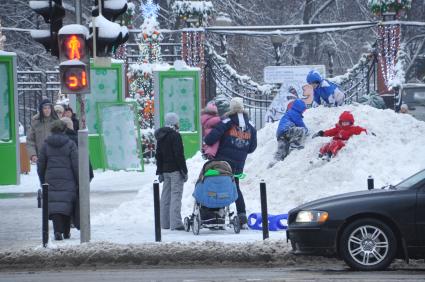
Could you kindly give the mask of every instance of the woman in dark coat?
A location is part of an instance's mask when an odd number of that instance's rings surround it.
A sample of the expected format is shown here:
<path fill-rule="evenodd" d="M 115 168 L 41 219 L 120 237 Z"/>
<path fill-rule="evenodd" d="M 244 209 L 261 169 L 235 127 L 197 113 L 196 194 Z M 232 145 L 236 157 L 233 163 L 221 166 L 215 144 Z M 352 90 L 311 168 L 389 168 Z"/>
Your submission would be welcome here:
<path fill-rule="evenodd" d="M 49 218 L 53 221 L 55 240 L 62 240 L 62 234 L 65 239 L 70 239 L 70 218 L 73 212 L 75 203 L 77 197 L 78 183 L 78 153 L 76 144 L 67 136 L 64 133 L 66 128 L 66 124 L 62 120 L 58 120 L 53 123 L 51 130 L 52 135 L 47 138 L 42 148 L 38 159 L 37 170 L 39 176 L 40 182 L 49 184 L 48 203 Z"/>

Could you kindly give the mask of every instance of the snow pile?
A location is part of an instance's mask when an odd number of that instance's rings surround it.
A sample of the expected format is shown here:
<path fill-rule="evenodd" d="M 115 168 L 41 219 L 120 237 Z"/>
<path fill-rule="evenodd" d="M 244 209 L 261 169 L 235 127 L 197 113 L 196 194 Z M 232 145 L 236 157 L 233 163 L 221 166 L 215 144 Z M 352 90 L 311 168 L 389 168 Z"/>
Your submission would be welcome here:
<path fill-rule="evenodd" d="M 352 137 L 336 158 L 317 166 L 312 166 L 309 161 L 316 158 L 322 144 L 330 140 L 330 138 L 307 138 L 304 150 L 294 151 L 282 162 L 277 163 L 272 169 L 266 168 L 272 160 L 277 144 L 275 137 L 277 123 L 269 124 L 258 132 L 258 148 L 247 160 L 245 168 L 246 178 L 241 181 L 241 188 L 244 194 L 248 214 L 261 211 L 259 185 L 262 178 L 266 181 L 267 187 L 269 214 L 283 213 L 305 202 L 326 196 L 342 193 L 367 189 L 367 176 L 372 175 L 375 179 L 375 186 L 379 187 L 389 183 L 395 184 L 425 167 L 425 123 L 417 120 L 409 115 L 397 114 L 390 110 L 379 110 L 365 105 L 352 105 L 336 108 L 326 108 L 322 107 L 306 110 L 305 121 L 311 133 L 333 127 L 342 111 L 351 110 L 357 123 L 377 135 L 362 135 Z M 108 232 L 118 229 L 125 230 L 126 237 L 119 239 L 124 242 L 133 236 L 139 240 L 153 240 L 154 236 L 152 184 L 143 185 L 134 200 L 123 203 L 114 211 L 93 217 L 92 224 L 100 228 L 94 232 L 93 238 L 109 239 Z M 189 172 L 189 180 L 185 185 L 182 203 L 182 217 L 191 214 L 193 206 L 192 194 L 194 185 L 204 161 L 199 154 L 187 161 Z M 239 235 L 230 236 L 232 229 L 227 232 L 215 232 L 213 240 L 226 240 L 227 243 L 261 238 L 243 232 Z M 210 232 L 202 230 L 200 236 L 194 236 L 190 233 L 181 232 L 163 231 L 163 239 L 180 241 L 190 236 L 190 240 L 206 240 L 202 236 Z M 139 238 L 146 235 L 146 238 Z"/>
<path fill-rule="evenodd" d="M 301 257 L 290 254 L 286 242 L 282 241 L 268 241 L 245 244 L 226 244 L 217 242 L 195 243 L 186 244 L 178 243 L 154 243 L 138 245 L 134 244 L 122 245 L 103 242 L 85 244 L 77 246 L 64 246 L 45 249 L 41 247 L 16 251 L 0 251 L 0 269 L 11 268 L 25 268 L 50 269 L 54 267 L 64 267 L 89 266 L 106 264 L 123 265 L 202 265 L 238 265 L 250 263 L 269 264 L 277 264 L 281 266 L 295 265 L 301 263 L 311 263 L 312 258 L 305 256 Z M 334 258 L 333 262 L 338 263 Z"/>

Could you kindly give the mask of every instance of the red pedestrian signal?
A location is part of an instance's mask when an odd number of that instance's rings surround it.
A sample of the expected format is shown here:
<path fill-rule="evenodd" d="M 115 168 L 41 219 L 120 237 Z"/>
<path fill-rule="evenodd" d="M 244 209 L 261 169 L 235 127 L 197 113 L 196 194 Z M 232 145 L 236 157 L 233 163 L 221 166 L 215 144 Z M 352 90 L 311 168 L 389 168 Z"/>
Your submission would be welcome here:
<path fill-rule="evenodd" d="M 67 94 L 85 94 L 90 93 L 90 88 L 89 77 L 90 79 L 89 65 L 90 59 L 88 49 L 87 40 L 89 36 L 89 32 L 87 28 L 81 25 L 74 24 L 65 26 L 59 31 L 58 39 L 59 47 L 59 55 L 60 64 L 59 68 L 61 85 L 61 92 Z"/>
<path fill-rule="evenodd" d="M 68 58 L 72 60 L 72 59 L 76 59 L 80 60 L 81 59 L 82 47 L 81 45 L 85 44 L 84 43 L 82 44 L 76 35 L 71 35 L 66 42 L 67 53 L 66 51 L 66 53 Z"/>
<path fill-rule="evenodd" d="M 87 42 L 86 38 L 88 38 L 88 30 L 85 28 L 81 29 L 79 25 L 69 25 L 62 28 L 59 34 L 58 39 L 60 54 L 60 62 L 77 59 L 85 63 L 89 63 L 89 55 Z"/>

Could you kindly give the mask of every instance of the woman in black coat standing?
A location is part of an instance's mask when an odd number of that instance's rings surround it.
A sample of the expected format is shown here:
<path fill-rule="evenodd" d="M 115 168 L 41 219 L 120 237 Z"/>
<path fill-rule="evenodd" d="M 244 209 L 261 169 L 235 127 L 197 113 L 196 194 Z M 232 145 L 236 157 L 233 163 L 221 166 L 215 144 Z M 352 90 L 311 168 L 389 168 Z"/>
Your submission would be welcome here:
<path fill-rule="evenodd" d="M 78 183 L 78 153 L 76 144 L 65 134 L 66 125 L 62 120 L 57 120 L 52 125 L 51 131 L 52 135 L 47 138 L 41 150 L 37 164 L 37 171 L 39 176 L 40 182 L 49 184 L 48 201 L 49 218 L 53 221 L 55 240 L 70 239 L 70 218 L 73 212 L 75 203 L 77 197 Z"/>

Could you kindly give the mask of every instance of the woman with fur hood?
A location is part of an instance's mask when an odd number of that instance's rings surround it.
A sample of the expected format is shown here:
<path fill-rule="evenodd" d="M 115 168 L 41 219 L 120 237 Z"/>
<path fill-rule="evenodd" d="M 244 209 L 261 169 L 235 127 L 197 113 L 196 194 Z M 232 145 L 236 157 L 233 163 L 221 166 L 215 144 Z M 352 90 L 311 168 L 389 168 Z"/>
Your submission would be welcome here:
<path fill-rule="evenodd" d="M 210 102 L 201 113 L 202 136 L 203 138 L 211 132 L 211 131 L 221 120 L 219 116 L 217 107 L 214 102 Z M 202 149 L 202 153 L 205 158 L 210 160 L 214 158 L 217 152 L 219 145 L 219 141 L 218 141 L 212 145 L 208 145 L 203 142 Z"/>
<path fill-rule="evenodd" d="M 49 99 L 44 99 L 39 105 L 38 109 L 38 113 L 32 117 L 29 133 L 27 136 L 27 145 L 28 154 L 32 162 L 36 162 L 39 155 L 42 147 L 46 139 L 51 133 L 51 127 L 54 121 L 58 119 L 57 115 L 54 109 L 53 105 Z"/>
<path fill-rule="evenodd" d="M 224 115 L 221 122 L 216 125 L 204 139 L 205 144 L 211 146 L 219 141 L 219 146 L 216 154 L 214 160 L 218 160 L 227 161 L 232 168 L 234 175 L 242 174 L 246 159 L 248 154 L 253 153 L 257 146 L 257 134 L 256 130 L 249 120 L 248 114 L 244 111 L 244 107 L 242 98 L 236 97 L 230 101 L 230 111 Z M 239 186 L 239 179 L 235 177 L 238 194 L 238 198 L 236 201 L 236 206 L 238 215 L 241 220 L 241 226 L 245 228 L 247 223 L 247 220 L 244 199 Z"/>

